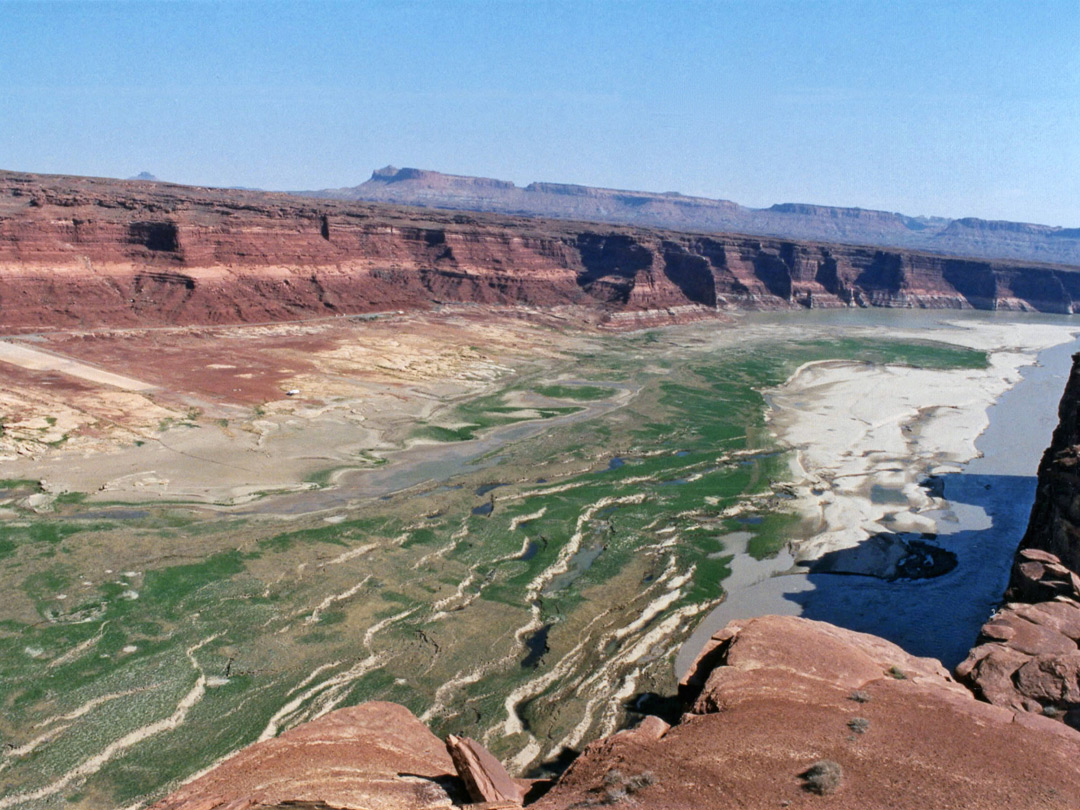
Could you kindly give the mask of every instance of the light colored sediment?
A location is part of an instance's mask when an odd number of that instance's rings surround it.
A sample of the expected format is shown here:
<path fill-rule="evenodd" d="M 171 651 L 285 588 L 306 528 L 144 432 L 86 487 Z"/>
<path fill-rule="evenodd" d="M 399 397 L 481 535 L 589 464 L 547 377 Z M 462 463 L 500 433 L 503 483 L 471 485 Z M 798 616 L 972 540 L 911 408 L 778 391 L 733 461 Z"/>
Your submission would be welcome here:
<path fill-rule="evenodd" d="M 55 371 L 90 382 L 114 387 L 130 391 L 146 391 L 153 390 L 155 386 L 139 380 L 99 369 L 73 359 L 53 354 L 9 341 L 0 341 L 0 362 L 9 363 L 32 371 Z"/>
<path fill-rule="evenodd" d="M 989 352 L 989 366 L 980 370 L 931 370 L 840 362 L 810 364 L 797 370 L 785 383 L 770 392 L 769 424 L 779 439 L 797 449 L 791 460 L 791 507 L 805 520 L 800 537 L 773 559 L 756 562 L 739 553 L 740 543 L 724 550 L 737 555 L 724 601 L 699 623 L 678 653 L 674 670 L 681 676 L 710 636 L 730 621 L 769 614 L 801 615 L 884 636 L 918 655 L 932 655 L 952 664 L 961 660 L 999 595 L 1034 492 L 1032 482 L 1041 449 L 1049 441 L 1057 393 L 1041 391 L 1044 383 L 997 414 L 989 431 L 988 407 L 1012 397 L 1023 368 L 1034 364 L 1041 351 L 1073 342 L 1078 329 L 1074 325 L 964 319 L 918 331 L 898 325 L 866 328 L 863 336 L 947 342 Z M 800 573 L 795 560 L 807 565 L 837 552 L 870 574 L 887 560 L 849 551 L 878 532 L 935 533 L 939 544 L 958 556 L 956 570 L 934 579 L 886 581 L 874 577 Z M 933 473 L 947 475 L 946 498 L 933 497 L 918 483 Z M 1018 418 L 1029 441 L 1022 448 L 1001 438 Z M 870 497 L 876 486 L 889 491 L 889 502 L 876 502 Z M 1004 459 L 980 458 L 980 452 L 1007 455 Z M 1045 424 L 1036 419 L 1033 410 L 1045 410 Z M 983 433 L 995 440 L 984 448 Z M 1031 437 L 1037 425 L 1046 434 Z M 1030 407 L 1045 398 L 1044 409 Z"/>
<path fill-rule="evenodd" d="M 543 315 L 530 320 L 488 312 L 482 321 L 467 311 L 361 321 L 337 318 L 313 323 L 200 328 L 53 333 L 47 336 L 0 341 L 0 453 L 0 477 L 43 479 L 47 493 L 84 492 L 93 500 L 151 501 L 160 499 L 242 504 L 264 494 L 306 490 L 305 478 L 326 468 L 370 468 L 385 454 L 410 444 L 409 434 L 419 425 L 439 423 L 440 413 L 457 401 L 503 387 L 521 367 L 544 364 L 581 341 L 552 331 Z"/>
<path fill-rule="evenodd" d="M 942 370 L 833 361 L 804 365 L 771 395 L 770 426 L 781 441 L 796 449 L 790 468 L 796 497 L 792 507 L 803 517 L 806 537 L 794 544 L 796 561 L 815 560 L 830 552 L 852 548 L 878 532 L 934 533 L 938 520 L 929 513 L 944 506 L 940 499 L 932 498 L 919 483 L 927 476 L 956 472 L 979 453 L 974 444 L 989 424 L 987 409 L 1021 379 L 1020 368 L 1033 363 L 1039 351 L 1072 340 L 1076 327 L 1021 323 L 1001 324 L 964 321 L 935 332 L 933 338 L 988 352 L 987 369 Z M 926 334 L 891 332 L 893 338 L 919 338 Z"/>

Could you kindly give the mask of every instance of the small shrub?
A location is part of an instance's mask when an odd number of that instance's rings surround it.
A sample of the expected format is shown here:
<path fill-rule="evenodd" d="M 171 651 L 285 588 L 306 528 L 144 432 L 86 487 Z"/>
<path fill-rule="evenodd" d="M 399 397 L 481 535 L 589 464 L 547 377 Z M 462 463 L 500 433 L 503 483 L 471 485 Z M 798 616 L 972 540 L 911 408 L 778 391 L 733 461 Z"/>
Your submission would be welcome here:
<path fill-rule="evenodd" d="M 605 788 L 602 799 L 602 804 L 617 804 L 629 798 L 629 794 L 626 788 L 621 785 L 612 785 Z"/>
<path fill-rule="evenodd" d="M 848 721 L 847 725 L 851 730 L 857 734 L 863 734 L 870 728 L 870 722 L 868 719 L 861 717 L 855 717 Z"/>
<path fill-rule="evenodd" d="M 658 781 L 656 776 L 651 772 L 647 771 L 630 778 L 627 782 L 627 789 L 632 793 L 654 784 Z"/>
<path fill-rule="evenodd" d="M 863 690 L 855 690 L 849 695 L 848 699 L 861 704 L 870 702 L 871 696 L 869 693 Z"/>
<path fill-rule="evenodd" d="M 612 769 L 606 773 L 603 779 L 603 783 L 605 786 L 609 786 L 621 784 L 625 781 L 625 776 L 619 769 Z"/>
<path fill-rule="evenodd" d="M 907 677 L 906 673 L 896 665 L 894 665 L 889 669 L 888 674 L 891 675 L 894 679 L 901 680 L 906 679 Z"/>
<path fill-rule="evenodd" d="M 830 760 L 820 760 L 812 765 L 800 776 L 806 781 L 805 789 L 820 795 L 828 795 L 834 793 L 839 787 L 843 778 L 842 768 L 837 762 Z"/>
<path fill-rule="evenodd" d="M 633 776 L 627 776 L 621 771 L 617 769 L 612 769 L 605 774 L 599 799 L 591 800 L 587 804 L 613 805 L 626 801 L 632 803 L 631 795 L 644 788 L 657 783 L 657 777 L 652 773 L 647 771 Z"/>
<path fill-rule="evenodd" d="M 1061 710 L 1057 707 L 1053 705 L 1048 705 L 1042 708 L 1042 712 L 1043 716 L 1050 718 L 1056 718 L 1062 714 Z"/>

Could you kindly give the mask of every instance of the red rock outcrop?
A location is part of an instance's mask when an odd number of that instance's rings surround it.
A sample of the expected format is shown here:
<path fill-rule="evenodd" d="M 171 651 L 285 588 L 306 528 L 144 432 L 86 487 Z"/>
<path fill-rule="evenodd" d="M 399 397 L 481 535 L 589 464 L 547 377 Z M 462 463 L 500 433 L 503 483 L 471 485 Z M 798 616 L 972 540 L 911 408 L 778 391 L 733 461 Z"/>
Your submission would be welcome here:
<path fill-rule="evenodd" d="M 669 730 L 656 721 L 590 744 L 550 792 L 533 806 L 550 810 L 632 801 L 641 808 L 891 808 L 973 810 L 1076 808 L 1080 790 L 1080 734 L 1047 719 L 979 702 L 934 660 L 915 658 L 882 639 L 799 618 L 770 616 L 728 625 L 703 653 L 709 675 L 691 711 Z M 836 763 L 839 782 L 821 796 L 811 796 L 818 784 L 806 772 L 821 761 Z"/>
<path fill-rule="evenodd" d="M 466 799 L 455 791 L 458 782 L 454 766 L 442 743 L 404 707 L 390 703 L 370 702 L 342 709 L 247 748 L 153 806 L 153 810 L 242 810 L 283 805 L 337 808 L 341 810 L 420 810 L 449 807 Z"/>
<path fill-rule="evenodd" d="M 447 737 L 446 747 L 463 782 L 471 798 L 476 802 L 501 803 L 511 806 L 521 806 L 526 792 L 523 787 L 513 780 L 500 762 L 481 745 L 472 739 L 451 734 Z"/>
<path fill-rule="evenodd" d="M 709 316 L 719 309 L 866 306 L 981 308 L 1071 312 L 1080 306 L 1080 273 L 1070 267 L 959 259 L 907 251 L 741 236 L 707 235 L 483 214 L 470 214 L 328 200 L 306 200 L 291 195 L 85 178 L 41 176 L 0 172 L 0 331 L 77 328 L 260 322 L 434 306 L 442 302 L 587 307 L 609 314 L 615 323 L 638 323 L 634 313 L 667 312 L 672 320 Z"/>
<path fill-rule="evenodd" d="M 1080 729 L 1080 465 L 1080 354 L 1076 356 L 1059 408 L 1059 424 L 1039 466 L 1037 490 L 1029 525 L 1016 556 L 1006 597 L 1007 601 L 981 629 L 979 642 L 957 669 L 957 675 L 982 697 L 993 704 L 1054 718 Z"/>

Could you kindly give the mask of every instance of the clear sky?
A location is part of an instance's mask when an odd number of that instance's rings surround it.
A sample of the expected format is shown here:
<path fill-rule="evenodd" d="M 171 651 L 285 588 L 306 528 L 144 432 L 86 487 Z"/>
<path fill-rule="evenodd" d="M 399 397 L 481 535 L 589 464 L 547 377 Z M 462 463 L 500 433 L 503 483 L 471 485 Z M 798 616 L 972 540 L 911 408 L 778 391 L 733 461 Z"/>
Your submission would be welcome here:
<path fill-rule="evenodd" d="M 295 190 L 356 185 L 385 163 L 501 178 L 523 184 L 537 180 L 695 194 L 762 206 L 778 202 L 809 202 L 948 216 L 973 216 L 1080 227 L 1080 0 L 933 0 L 667 1 L 419 0 L 412 2 L 0 2 L 0 169 L 124 177 L 145 170 L 172 182 Z"/>

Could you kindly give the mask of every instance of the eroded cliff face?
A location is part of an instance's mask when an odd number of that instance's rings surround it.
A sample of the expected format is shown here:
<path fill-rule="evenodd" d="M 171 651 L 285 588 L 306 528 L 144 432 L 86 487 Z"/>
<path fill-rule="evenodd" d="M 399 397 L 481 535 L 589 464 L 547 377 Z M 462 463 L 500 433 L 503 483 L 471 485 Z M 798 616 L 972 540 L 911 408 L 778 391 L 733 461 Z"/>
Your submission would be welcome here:
<path fill-rule="evenodd" d="M 1040 462 L 1036 497 L 1027 531 L 1020 545 L 1020 550 L 1036 549 L 1056 555 L 1065 566 L 1074 572 L 1080 571 L 1080 354 L 1077 354 L 1059 406 L 1059 422 L 1051 441 Z M 1029 578 L 1024 572 L 1019 556 L 1010 583 L 1010 595 L 1028 601 L 1039 594 L 1029 589 Z"/>
<path fill-rule="evenodd" d="M 1078 353 L 1059 407 L 1059 424 L 1040 463 L 1036 497 L 1027 531 L 1016 556 L 1004 605 L 981 630 L 979 643 L 957 670 L 957 674 L 990 703 L 1050 717 L 1080 729 L 1080 357 Z"/>
<path fill-rule="evenodd" d="M 0 173 L 0 330 L 258 322 L 427 307 L 443 303 L 585 307 L 613 317 L 633 313 L 669 313 L 673 319 L 705 317 L 719 310 L 862 306 L 1004 309 L 1071 312 L 1080 305 L 1080 273 L 1070 267 L 956 259 L 916 252 L 735 236 L 718 236 L 321 200 L 304 200 L 289 195 L 121 181 Z"/>

